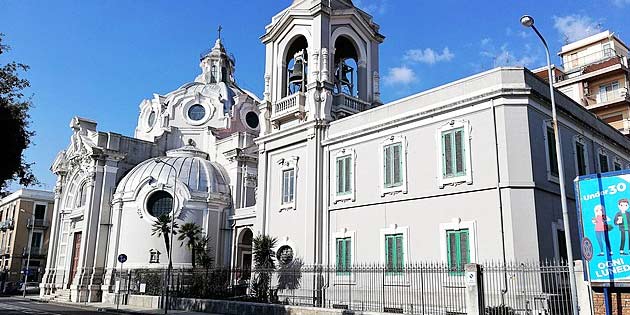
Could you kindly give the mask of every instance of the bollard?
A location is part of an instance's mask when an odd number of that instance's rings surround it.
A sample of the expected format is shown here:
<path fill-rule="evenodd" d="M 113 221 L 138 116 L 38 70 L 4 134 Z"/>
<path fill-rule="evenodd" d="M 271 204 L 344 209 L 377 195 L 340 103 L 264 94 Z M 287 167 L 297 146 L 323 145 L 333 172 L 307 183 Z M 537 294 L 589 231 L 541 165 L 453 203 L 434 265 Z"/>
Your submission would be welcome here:
<path fill-rule="evenodd" d="M 475 264 L 465 264 L 465 291 L 466 311 L 468 315 L 481 315 L 485 314 L 483 295 L 483 282 L 482 269 L 481 265 Z"/>

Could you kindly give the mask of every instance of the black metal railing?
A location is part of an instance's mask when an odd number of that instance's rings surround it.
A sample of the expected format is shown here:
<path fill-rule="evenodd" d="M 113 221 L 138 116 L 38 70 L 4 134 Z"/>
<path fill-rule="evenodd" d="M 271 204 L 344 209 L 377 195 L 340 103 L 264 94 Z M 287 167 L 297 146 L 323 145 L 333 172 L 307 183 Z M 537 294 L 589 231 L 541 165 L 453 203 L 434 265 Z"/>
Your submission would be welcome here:
<path fill-rule="evenodd" d="M 249 270 L 220 268 L 192 270 L 172 270 L 168 294 L 174 297 L 210 299 L 223 299 L 361 311 L 413 314 L 441 314 L 450 315 L 466 313 L 465 294 L 466 290 L 464 270 L 455 270 L 442 263 L 416 263 L 393 268 L 380 265 L 356 265 L 339 269 L 334 266 L 309 266 L 298 264 L 286 265 L 276 269 L 259 269 Z M 541 312 L 548 314 L 571 314 L 570 293 L 568 286 L 568 266 L 564 263 L 511 263 L 506 265 L 492 262 L 482 265 L 483 288 L 486 314 L 493 315 L 531 314 Z M 122 292 L 143 295 L 165 295 L 166 269 L 135 269 L 129 273 L 125 270 L 118 272 L 116 277 Z"/>

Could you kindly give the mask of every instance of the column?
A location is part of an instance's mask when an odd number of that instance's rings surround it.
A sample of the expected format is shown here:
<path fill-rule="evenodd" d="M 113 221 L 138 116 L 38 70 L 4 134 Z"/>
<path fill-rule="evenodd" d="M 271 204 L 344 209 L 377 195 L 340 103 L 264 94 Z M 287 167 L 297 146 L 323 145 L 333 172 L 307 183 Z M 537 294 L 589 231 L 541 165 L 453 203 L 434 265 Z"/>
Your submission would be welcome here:
<path fill-rule="evenodd" d="M 61 172 L 57 176 L 57 181 L 55 187 L 54 203 L 51 227 L 49 235 L 49 245 L 46 260 L 45 272 L 40 285 L 40 297 L 51 293 L 55 286 L 55 280 L 57 257 L 57 253 L 59 244 L 60 232 L 60 221 L 61 217 L 60 210 L 61 199 L 63 192 L 63 181 L 65 177 Z"/>

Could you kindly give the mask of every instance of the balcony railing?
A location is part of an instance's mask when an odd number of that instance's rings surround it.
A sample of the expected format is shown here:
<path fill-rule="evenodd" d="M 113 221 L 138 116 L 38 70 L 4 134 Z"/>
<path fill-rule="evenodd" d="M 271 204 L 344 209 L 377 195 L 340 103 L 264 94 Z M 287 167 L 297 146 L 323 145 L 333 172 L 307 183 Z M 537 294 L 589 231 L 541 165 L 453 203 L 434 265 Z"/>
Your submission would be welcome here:
<path fill-rule="evenodd" d="M 610 91 L 597 93 L 595 98 L 597 103 L 593 104 L 589 104 L 592 105 L 598 105 L 600 104 L 613 102 L 626 99 L 628 98 L 628 92 L 627 88 L 621 88 Z"/>
<path fill-rule="evenodd" d="M 9 230 L 13 230 L 14 228 L 14 221 L 13 219 L 9 219 L 2 222 L 0 222 L 0 230 L 4 231 Z"/>
<path fill-rule="evenodd" d="M 41 255 L 41 248 L 39 247 L 31 247 L 30 250 L 31 255 L 34 256 Z M 27 256 L 28 254 L 28 248 L 24 247 L 26 248 L 23 248 L 22 253 L 23 256 Z"/>
<path fill-rule="evenodd" d="M 342 110 L 348 112 L 352 114 L 360 112 L 365 110 L 369 108 L 370 103 L 363 101 L 358 98 L 354 97 L 344 94 L 339 94 L 334 96 L 333 105 L 335 108 L 335 110 Z"/>
<path fill-rule="evenodd" d="M 48 220 L 42 219 L 34 219 L 29 218 L 27 222 L 27 228 L 33 228 L 31 227 L 40 228 L 45 228 L 49 227 L 50 223 Z"/>
<path fill-rule="evenodd" d="M 271 120 L 281 120 L 289 116 L 296 115 L 303 115 L 305 110 L 305 106 L 306 98 L 304 92 L 299 92 L 290 95 L 279 100 L 273 106 Z"/>
<path fill-rule="evenodd" d="M 608 48 L 580 57 L 573 59 L 569 59 L 561 65 L 566 73 L 575 71 L 589 65 L 596 63 L 616 57 L 620 57 L 621 55 L 617 53 L 614 49 Z"/>

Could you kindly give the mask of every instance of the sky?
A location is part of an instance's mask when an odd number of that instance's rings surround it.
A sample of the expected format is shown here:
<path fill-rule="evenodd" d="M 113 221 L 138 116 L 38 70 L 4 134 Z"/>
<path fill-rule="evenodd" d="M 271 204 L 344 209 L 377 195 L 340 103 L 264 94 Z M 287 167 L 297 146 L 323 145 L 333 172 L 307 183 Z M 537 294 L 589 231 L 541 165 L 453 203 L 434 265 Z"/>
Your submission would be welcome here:
<path fill-rule="evenodd" d="M 98 130 L 133 136 L 141 100 L 152 97 L 153 93 L 165 94 L 194 79 L 199 73 L 199 54 L 212 46 L 217 36 L 217 26 L 222 25 L 222 38 L 226 47 L 236 58 L 236 77 L 238 85 L 262 97 L 264 86 L 264 48 L 259 39 L 272 16 L 289 6 L 292 0 L 215 1 L 211 0 L 170 1 L 166 0 L 103 0 L 99 1 L 67 0 L 46 1 L 0 0 L 0 32 L 5 34 L 4 42 L 12 47 L 11 51 L 0 56 L 0 66 L 14 60 L 27 64 L 31 69 L 22 76 L 30 80 L 32 86 L 25 93 L 32 98 L 31 127 L 36 133 L 32 145 L 25 153 L 26 161 L 34 163 L 33 169 L 41 184 L 40 189 L 53 190 L 56 178 L 49 169 L 57 153 L 68 146 L 71 133 L 69 122 L 75 115 L 98 121 Z M 355 5 L 373 15 L 386 39 L 380 48 L 381 93 L 384 101 L 388 102 L 499 66 L 524 66 L 532 69 L 545 65 L 544 47 L 532 31 L 521 26 L 518 19 L 524 14 L 531 14 L 549 44 L 553 63 L 561 64 L 556 54 L 564 43 L 577 40 L 604 30 L 614 31 L 625 41 L 630 42 L 630 25 L 626 22 L 630 9 L 630 0 L 589 0 L 520 1 L 506 0 L 478 1 L 445 0 L 439 1 L 407 0 L 354 0 Z M 10 189 L 20 188 L 14 183 Z"/>

